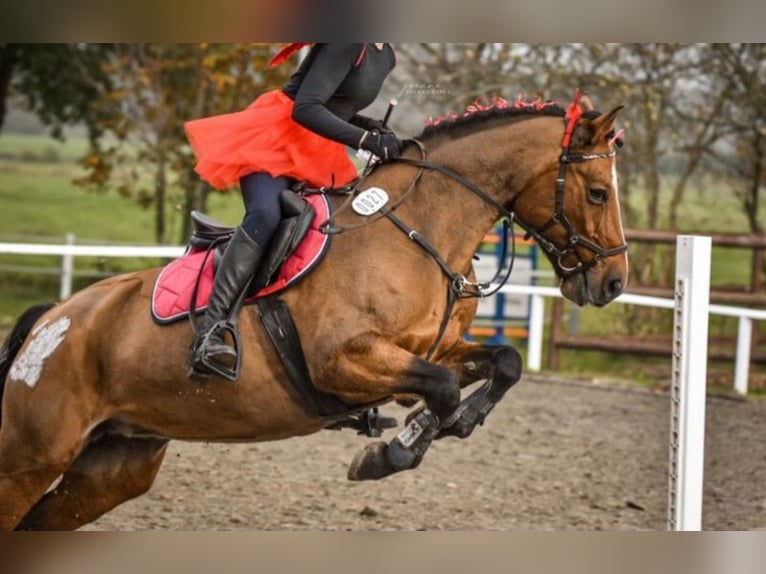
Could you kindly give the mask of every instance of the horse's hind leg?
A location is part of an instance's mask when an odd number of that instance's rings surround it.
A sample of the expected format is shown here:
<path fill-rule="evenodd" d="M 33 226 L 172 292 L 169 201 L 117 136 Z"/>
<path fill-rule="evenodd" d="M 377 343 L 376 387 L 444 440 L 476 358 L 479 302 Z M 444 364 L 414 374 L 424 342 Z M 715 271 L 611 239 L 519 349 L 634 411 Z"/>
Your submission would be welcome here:
<path fill-rule="evenodd" d="M 123 502 L 144 494 L 153 483 L 163 459 L 168 441 L 161 439 L 128 438 L 116 435 L 105 435 L 88 445 L 64 474 L 58 485 L 44 496 L 30 511 L 18 525 L 17 530 L 73 530 L 94 520 Z"/>
<path fill-rule="evenodd" d="M 7 530 L 13 529 L 56 479 L 65 472 L 80 450 L 88 430 L 90 417 L 89 408 L 84 404 L 72 405 L 66 393 L 38 397 L 39 400 L 30 400 L 30 390 L 20 382 L 5 390 L 2 426 L 0 428 L 0 529 Z"/>

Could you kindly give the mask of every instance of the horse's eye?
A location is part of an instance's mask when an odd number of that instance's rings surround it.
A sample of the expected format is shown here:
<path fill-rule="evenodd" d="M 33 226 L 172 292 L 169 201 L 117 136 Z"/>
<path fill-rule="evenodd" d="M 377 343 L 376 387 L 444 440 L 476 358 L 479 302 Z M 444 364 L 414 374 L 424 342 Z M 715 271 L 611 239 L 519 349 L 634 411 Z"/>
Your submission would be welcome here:
<path fill-rule="evenodd" d="M 595 188 L 589 188 L 588 192 L 589 194 L 589 199 L 593 202 L 598 204 L 602 204 L 606 202 L 608 195 L 607 191 L 605 189 Z"/>

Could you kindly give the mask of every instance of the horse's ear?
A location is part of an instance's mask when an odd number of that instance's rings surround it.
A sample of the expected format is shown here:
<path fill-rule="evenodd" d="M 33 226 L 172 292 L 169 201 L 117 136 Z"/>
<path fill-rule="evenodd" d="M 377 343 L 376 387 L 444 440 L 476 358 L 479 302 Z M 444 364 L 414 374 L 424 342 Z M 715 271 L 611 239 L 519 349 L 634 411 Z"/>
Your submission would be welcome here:
<path fill-rule="evenodd" d="M 585 112 L 591 111 L 595 109 L 593 104 L 591 100 L 588 95 L 584 94 L 580 96 L 579 103 L 581 108 Z"/>
<path fill-rule="evenodd" d="M 613 131 L 617 115 L 624 106 L 620 105 L 612 110 L 593 119 L 579 122 L 572 136 L 570 146 L 572 149 L 592 147 L 601 141 L 606 141 L 608 137 Z"/>
<path fill-rule="evenodd" d="M 593 120 L 591 126 L 593 136 L 592 137 L 592 144 L 608 139 L 608 134 L 611 134 L 614 130 L 614 125 L 616 121 L 618 113 L 624 108 L 624 104 L 614 108 L 610 111 L 601 115 Z"/>

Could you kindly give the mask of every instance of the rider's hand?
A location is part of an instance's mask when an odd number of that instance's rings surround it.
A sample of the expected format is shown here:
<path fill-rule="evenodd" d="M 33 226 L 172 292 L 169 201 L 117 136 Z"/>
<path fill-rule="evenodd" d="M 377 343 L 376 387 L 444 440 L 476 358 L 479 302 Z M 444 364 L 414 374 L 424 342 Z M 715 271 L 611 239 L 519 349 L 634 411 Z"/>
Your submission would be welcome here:
<path fill-rule="evenodd" d="M 382 162 L 386 162 L 395 159 L 399 157 L 403 148 L 403 143 L 392 133 L 382 133 L 376 130 L 366 132 L 360 143 L 361 148 L 370 152 L 379 158 Z"/>

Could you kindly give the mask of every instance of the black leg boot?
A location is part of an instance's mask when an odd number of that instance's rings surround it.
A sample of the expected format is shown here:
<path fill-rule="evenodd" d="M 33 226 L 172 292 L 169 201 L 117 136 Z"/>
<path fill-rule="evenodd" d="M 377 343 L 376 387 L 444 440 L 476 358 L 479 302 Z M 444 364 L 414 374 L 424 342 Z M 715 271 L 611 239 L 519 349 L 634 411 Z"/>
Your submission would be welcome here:
<path fill-rule="evenodd" d="M 224 325 L 232 308 L 256 271 L 263 257 L 264 251 L 241 227 L 237 227 L 231 240 L 224 253 L 216 273 L 212 294 L 202 321 L 200 334 L 191 349 L 190 362 L 190 375 L 218 374 L 234 380 L 221 372 L 229 372 L 237 362 L 237 351 L 225 342 L 224 338 L 226 331 Z M 221 365 L 223 369 L 210 368 L 211 363 Z"/>

